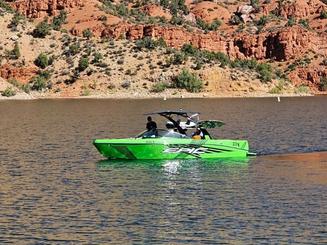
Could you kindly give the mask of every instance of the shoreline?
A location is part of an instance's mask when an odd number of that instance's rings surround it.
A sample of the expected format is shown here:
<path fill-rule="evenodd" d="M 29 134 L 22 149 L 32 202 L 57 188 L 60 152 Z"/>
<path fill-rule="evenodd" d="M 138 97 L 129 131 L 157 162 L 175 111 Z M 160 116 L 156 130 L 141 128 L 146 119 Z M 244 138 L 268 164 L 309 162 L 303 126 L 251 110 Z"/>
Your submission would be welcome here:
<path fill-rule="evenodd" d="M 0 96 L 0 101 L 21 101 L 44 100 L 66 100 L 70 99 L 75 100 L 91 99 L 94 100 L 98 99 L 102 100 L 109 99 L 119 100 L 124 99 L 138 100 L 155 99 L 160 99 L 164 100 L 173 99 L 235 99 L 240 99 L 263 98 L 288 98 L 305 97 L 326 96 L 327 94 L 270 94 L 262 93 L 254 94 L 236 95 L 223 95 L 201 94 L 187 94 L 163 96 L 161 95 L 159 96 L 155 94 L 153 95 L 146 95 L 124 94 L 106 95 L 77 96 L 43 96 L 35 95 L 37 96 L 30 95 L 26 96 L 25 94 L 21 95 L 19 94 L 12 97 L 8 97 Z"/>

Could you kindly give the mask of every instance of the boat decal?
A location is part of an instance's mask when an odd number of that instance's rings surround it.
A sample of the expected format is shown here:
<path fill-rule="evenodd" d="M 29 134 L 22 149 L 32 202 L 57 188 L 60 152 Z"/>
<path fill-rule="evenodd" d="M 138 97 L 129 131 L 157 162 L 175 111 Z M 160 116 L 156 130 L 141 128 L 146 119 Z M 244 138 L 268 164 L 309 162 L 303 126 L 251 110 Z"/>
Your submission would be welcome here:
<path fill-rule="evenodd" d="M 211 147 L 207 147 L 200 144 L 171 144 L 166 146 L 168 147 L 162 152 L 168 154 L 170 153 L 185 154 L 191 155 L 197 158 L 200 158 L 202 154 L 211 154 L 216 153 L 214 154 L 225 152 L 230 152 L 231 150 L 226 149 L 222 149 Z"/>
<path fill-rule="evenodd" d="M 127 148 L 129 147 L 116 145 L 111 145 L 111 147 L 112 147 L 122 154 L 128 159 L 137 159 L 133 153 Z"/>

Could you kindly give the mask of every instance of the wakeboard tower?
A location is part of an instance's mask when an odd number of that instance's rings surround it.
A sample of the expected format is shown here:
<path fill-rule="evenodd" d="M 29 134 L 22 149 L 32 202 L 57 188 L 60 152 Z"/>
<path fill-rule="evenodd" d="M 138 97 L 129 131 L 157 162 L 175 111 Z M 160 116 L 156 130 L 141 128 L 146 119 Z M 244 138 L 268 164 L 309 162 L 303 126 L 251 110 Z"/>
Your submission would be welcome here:
<path fill-rule="evenodd" d="M 168 120 L 166 123 L 166 129 L 158 129 L 149 131 L 145 131 L 133 138 L 115 139 L 97 139 L 93 141 L 94 145 L 103 156 L 109 159 L 144 159 L 148 160 L 155 159 L 212 159 L 235 158 L 243 158 L 254 154 L 249 152 L 249 145 L 247 140 L 217 139 L 213 139 L 207 129 L 222 127 L 225 123 L 215 120 L 209 120 L 203 121 L 199 120 L 199 113 L 177 110 L 179 111 L 162 111 L 145 114 L 146 115 L 158 115 Z M 197 129 L 201 132 L 201 138 L 196 139 L 191 137 L 189 131 Z"/>

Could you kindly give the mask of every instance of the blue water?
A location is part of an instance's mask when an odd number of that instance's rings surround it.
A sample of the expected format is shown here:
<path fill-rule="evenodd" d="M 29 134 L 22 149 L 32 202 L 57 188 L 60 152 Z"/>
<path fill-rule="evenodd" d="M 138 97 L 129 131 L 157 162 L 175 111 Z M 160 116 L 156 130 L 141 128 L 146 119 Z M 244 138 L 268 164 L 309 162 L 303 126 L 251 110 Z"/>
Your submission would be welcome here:
<path fill-rule="evenodd" d="M 221 244 L 263 244 L 280 243 L 327 244 L 327 152 L 327 117 L 327 97 L 308 98 L 282 98 L 279 104 L 276 99 L 218 99 L 150 100 L 53 100 L 31 101 L 8 101 L 0 103 L 0 243 L 25 244 Z M 241 161 L 105 161 L 91 145 L 91 139 L 99 137 L 129 137 L 143 130 L 145 118 L 142 114 L 151 111 L 178 108 L 200 110 L 202 119 L 222 119 L 227 125 L 213 132 L 216 137 L 227 138 L 244 138 L 249 140 L 252 150 L 258 152 L 261 156 Z"/>

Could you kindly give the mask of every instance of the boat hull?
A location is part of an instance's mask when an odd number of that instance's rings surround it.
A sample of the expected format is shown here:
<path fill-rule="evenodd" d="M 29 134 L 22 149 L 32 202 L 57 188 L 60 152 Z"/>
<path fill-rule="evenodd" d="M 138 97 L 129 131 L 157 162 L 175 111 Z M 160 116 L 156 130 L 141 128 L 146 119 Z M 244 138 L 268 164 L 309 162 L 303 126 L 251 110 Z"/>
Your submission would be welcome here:
<path fill-rule="evenodd" d="M 209 159 L 232 158 L 238 158 L 247 157 L 249 152 L 249 146 L 247 140 L 214 140 L 210 139 L 206 140 L 178 139 L 161 137 L 163 138 L 151 138 L 144 139 L 140 138 L 122 139 L 97 139 L 93 141 L 93 143 L 99 152 L 105 157 L 109 159 L 142 159 L 146 160 L 155 159 Z"/>

